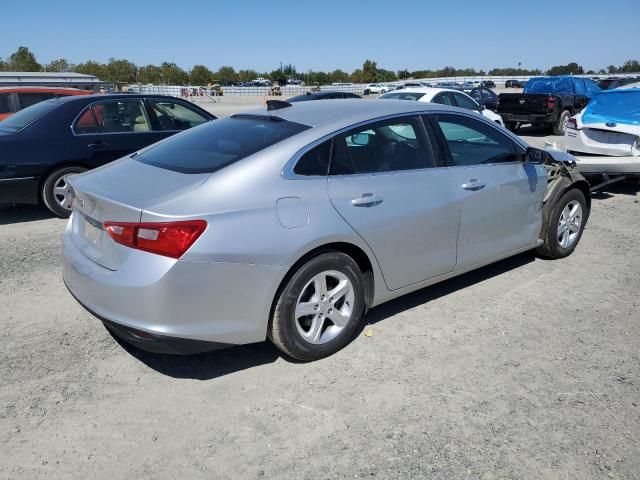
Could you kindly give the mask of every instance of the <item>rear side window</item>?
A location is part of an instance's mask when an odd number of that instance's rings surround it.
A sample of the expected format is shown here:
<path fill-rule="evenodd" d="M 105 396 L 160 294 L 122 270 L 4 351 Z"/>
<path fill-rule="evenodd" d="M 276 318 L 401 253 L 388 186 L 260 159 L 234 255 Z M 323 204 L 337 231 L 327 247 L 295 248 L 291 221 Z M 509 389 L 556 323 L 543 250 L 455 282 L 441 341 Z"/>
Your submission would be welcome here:
<path fill-rule="evenodd" d="M 439 93 L 432 99 L 432 103 L 442 104 L 447 105 L 452 105 L 452 103 L 451 99 L 447 93 Z"/>
<path fill-rule="evenodd" d="M 237 115 L 232 117 L 217 120 L 184 132 L 158 144 L 154 147 L 135 157 L 139 162 L 178 172 L 192 174 L 214 172 L 301 132 L 311 127 L 288 121 L 252 115 Z"/>
<path fill-rule="evenodd" d="M 10 94 L 0 94 L 0 114 L 11 113 L 10 100 Z"/>
<path fill-rule="evenodd" d="M 161 130 L 167 131 L 184 130 L 200 125 L 208 121 L 204 116 L 197 112 L 180 103 L 167 100 L 150 100 L 149 103 L 157 119 Z"/>
<path fill-rule="evenodd" d="M 305 153 L 299 160 L 294 168 L 294 173 L 301 175 L 308 176 L 327 175 L 329 166 L 329 162 L 331 154 L 331 149 L 332 143 L 331 140 L 324 142 Z"/>
<path fill-rule="evenodd" d="M 18 96 L 21 109 L 26 108 L 40 102 L 54 98 L 56 94 L 43 92 L 44 93 L 19 93 Z"/>
<path fill-rule="evenodd" d="M 452 93 L 455 99 L 458 107 L 470 110 L 477 110 L 478 106 L 472 99 L 463 94 L 459 93 Z"/>
<path fill-rule="evenodd" d="M 74 124 L 73 129 L 76 134 L 82 134 L 95 133 L 99 132 L 99 128 L 95 118 L 92 111 L 89 106 L 78 118 Z"/>

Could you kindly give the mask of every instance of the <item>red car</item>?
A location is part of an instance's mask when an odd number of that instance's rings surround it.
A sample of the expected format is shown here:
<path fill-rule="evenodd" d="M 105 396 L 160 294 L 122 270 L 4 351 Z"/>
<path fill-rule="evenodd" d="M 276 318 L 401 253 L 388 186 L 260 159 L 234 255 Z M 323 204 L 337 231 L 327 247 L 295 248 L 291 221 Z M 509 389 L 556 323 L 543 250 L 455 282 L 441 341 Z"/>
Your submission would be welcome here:
<path fill-rule="evenodd" d="M 0 121 L 6 118 L 20 110 L 42 101 L 54 98 L 77 95 L 88 95 L 94 93 L 91 91 L 73 88 L 55 87 L 0 87 Z"/>

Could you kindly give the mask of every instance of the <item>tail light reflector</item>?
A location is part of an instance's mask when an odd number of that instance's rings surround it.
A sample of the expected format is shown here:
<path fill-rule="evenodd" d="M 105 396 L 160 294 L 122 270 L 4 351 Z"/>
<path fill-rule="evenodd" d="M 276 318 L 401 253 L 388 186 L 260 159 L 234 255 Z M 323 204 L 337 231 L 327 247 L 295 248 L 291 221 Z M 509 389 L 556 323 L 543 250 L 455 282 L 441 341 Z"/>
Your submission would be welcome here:
<path fill-rule="evenodd" d="M 173 258 L 179 258 L 188 250 L 204 231 L 207 226 L 207 222 L 203 220 L 192 220 L 188 221 L 144 223 L 114 222 L 104 222 L 105 230 L 114 241 L 128 247 Z"/>
<path fill-rule="evenodd" d="M 550 110 L 554 109 L 556 104 L 556 99 L 552 97 L 547 99 L 547 109 Z"/>
<path fill-rule="evenodd" d="M 577 121 L 574 117 L 569 117 L 571 118 L 567 119 L 566 127 L 574 130 L 578 130 Z"/>

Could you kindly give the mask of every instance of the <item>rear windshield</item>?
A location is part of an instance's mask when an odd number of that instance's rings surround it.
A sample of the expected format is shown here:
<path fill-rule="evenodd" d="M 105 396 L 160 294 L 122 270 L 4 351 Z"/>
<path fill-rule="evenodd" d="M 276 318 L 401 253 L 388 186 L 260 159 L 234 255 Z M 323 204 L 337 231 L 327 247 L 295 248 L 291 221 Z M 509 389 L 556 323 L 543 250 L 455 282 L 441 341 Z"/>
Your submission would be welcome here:
<path fill-rule="evenodd" d="M 425 95 L 425 93 L 415 92 L 391 92 L 393 93 L 388 93 L 378 98 L 387 99 L 408 100 L 417 101 Z"/>
<path fill-rule="evenodd" d="M 21 110 L 8 118 L 0 122 L 0 130 L 2 131 L 14 133 L 20 130 L 50 111 L 54 109 L 59 105 L 59 101 L 56 98 L 51 100 L 43 101 Z"/>
<path fill-rule="evenodd" d="M 265 117 L 237 115 L 233 117 L 220 119 L 186 131 L 171 138 L 135 157 L 137 161 L 158 167 L 187 174 L 211 173 L 286 139 L 309 128 L 308 126 L 292 122 Z"/>
<path fill-rule="evenodd" d="M 573 88 L 571 80 L 565 77 L 546 77 L 542 78 L 535 78 L 530 80 L 525 84 L 524 93 L 542 93 L 565 94 L 569 94 L 573 93 Z"/>

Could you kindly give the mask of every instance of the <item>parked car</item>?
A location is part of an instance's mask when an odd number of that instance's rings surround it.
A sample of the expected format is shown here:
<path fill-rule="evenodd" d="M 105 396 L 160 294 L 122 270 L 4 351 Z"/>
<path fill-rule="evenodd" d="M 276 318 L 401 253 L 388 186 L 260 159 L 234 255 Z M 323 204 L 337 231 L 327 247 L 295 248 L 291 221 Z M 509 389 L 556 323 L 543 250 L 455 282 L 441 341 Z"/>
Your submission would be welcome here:
<path fill-rule="evenodd" d="M 364 95 L 375 94 L 383 94 L 389 91 L 391 91 L 395 89 L 395 87 L 378 83 L 374 83 L 376 84 L 370 84 L 365 87 L 364 91 Z"/>
<path fill-rule="evenodd" d="M 518 80 L 508 80 L 506 81 L 505 82 L 505 88 L 522 88 L 524 87 L 524 83 Z"/>
<path fill-rule="evenodd" d="M 94 93 L 92 91 L 70 88 L 46 87 L 0 87 L 0 121 L 23 109 L 42 101 L 54 98 L 79 95 L 89 95 Z"/>
<path fill-rule="evenodd" d="M 625 86 L 629 84 L 640 82 L 640 77 L 608 77 L 610 78 L 601 79 L 597 82 L 599 87 L 603 90 L 606 90 L 618 88 Z"/>
<path fill-rule="evenodd" d="M 470 91 L 476 87 L 476 85 L 472 82 L 465 82 L 461 85 L 461 89 L 466 93 L 470 92 Z"/>
<path fill-rule="evenodd" d="M 41 202 L 58 216 L 65 217 L 70 214 L 72 200 L 68 177 L 102 165 L 132 153 L 178 132 L 206 122 L 216 118 L 211 114 L 189 102 L 174 97 L 131 94 L 76 96 L 47 100 L 22 110 L 0 123 L 0 186 L 0 203 L 18 203 L 37 204 Z"/>
<path fill-rule="evenodd" d="M 487 109 L 495 112 L 497 108 L 498 95 L 492 90 L 486 87 L 479 87 L 473 89 L 468 93 L 470 97 L 474 99 L 478 103 L 483 106 Z"/>
<path fill-rule="evenodd" d="M 145 349 L 175 353 L 187 353 L 270 339 L 283 353 L 305 362 L 329 356 L 351 342 L 367 309 L 410 292 L 533 248 L 547 258 L 563 258 L 576 248 L 588 217 L 590 204 L 588 185 L 574 167 L 570 154 L 532 149 L 521 139 L 486 119 L 460 109 L 418 102 L 339 100 L 290 104 L 268 100 L 266 108 L 221 119 L 183 133 L 103 168 L 69 178 L 74 193 L 73 212 L 63 239 L 63 279 L 73 296 L 118 336 Z"/>
<path fill-rule="evenodd" d="M 502 117 L 507 128 L 513 130 L 524 124 L 542 125 L 551 126 L 555 135 L 564 135 L 567 120 L 573 115 L 581 111 L 587 104 L 592 97 L 601 91 L 599 87 L 592 80 L 573 76 L 554 76 L 550 77 L 539 77 L 530 79 L 525 86 L 522 94 L 513 94 L 503 93 L 499 95 L 497 111 Z"/>
<path fill-rule="evenodd" d="M 576 155 L 578 169 L 586 176 L 640 176 L 640 89 L 618 89 L 608 90 L 594 97 L 582 112 L 568 120 L 565 136 L 565 148 Z"/>
<path fill-rule="evenodd" d="M 359 95 L 350 92 L 328 91 L 320 91 L 318 92 L 310 92 L 289 98 L 286 102 L 297 102 L 315 100 L 344 99 L 362 99 Z"/>
<path fill-rule="evenodd" d="M 430 87 L 415 88 L 409 88 L 398 91 L 390 92 L 379 97 L 379 99 L 392 100 L 410 100 L 424 102 L 435 103 L 463 108 L 475 112 L 504 127 L 501 116 L 485 108 L 468 95 L 463 92 L 451 89 L 436 88 Z"/>
<path fill-rule="evenodd" d="M 480 83 L 480 86 L 483 87 L 491 88 L 495 88 L 496 86 L 495 82 L 494 82 L 490 80 L 485 80 Z"/>

